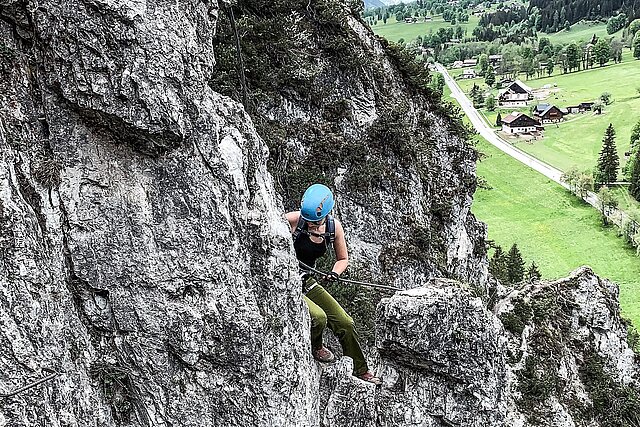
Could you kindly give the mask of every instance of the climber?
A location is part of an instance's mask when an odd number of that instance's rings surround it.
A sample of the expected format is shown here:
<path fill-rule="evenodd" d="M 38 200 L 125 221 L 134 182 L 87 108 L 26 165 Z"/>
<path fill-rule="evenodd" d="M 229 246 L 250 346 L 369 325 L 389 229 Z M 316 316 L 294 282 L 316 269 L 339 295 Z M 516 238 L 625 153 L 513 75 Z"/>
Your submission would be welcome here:
<path fill-rule="evenodd" d="M 294 239 L 294 247 L 298 260 L 313 267 L 316 260 L 324 255 L 329 247 L 333 246 L 336 256 L 336 260 L 331 272 L 321 278 L 323 283 L 335 282 L 348 266 L 348 254 L 343 229 L 339 221 L 330 214 L 334 206 L 334 198 L 330 189 L 322 184 L 314 184 L 307 189 L 302 198 L 300 211 L 290 212 L 286 214 Z M 369 370 L 359 343 L 353 320 L 311 274 L 304 274 L 303 281 L 304 299 L 308 306 L 311 317 L 311 340 L 313 357 L 320 362 L 329 363 L 335 362 L 335 355 L 323 345 L 322 336 L 325 327 L 329 326 L 340 342 L 344 355 L 351 357 L 353 361 L 353 375 L 365 381 L 379 385 L 383 382 Z"/>

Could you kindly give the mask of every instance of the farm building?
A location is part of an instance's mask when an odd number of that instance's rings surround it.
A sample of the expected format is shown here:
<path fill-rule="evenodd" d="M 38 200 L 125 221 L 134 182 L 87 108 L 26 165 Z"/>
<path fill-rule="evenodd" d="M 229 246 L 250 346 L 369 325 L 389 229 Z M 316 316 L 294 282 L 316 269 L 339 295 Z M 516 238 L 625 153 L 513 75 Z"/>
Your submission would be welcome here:
<path fill-rule="evenodd" d="M 476 73 L 474 69 L 470 68 L 471 69 L 467 68 L 469 69 L 464 69 L 463 72 L 462 77 L 466 79 L 474 78 L 476 77 Z"/>
<path fill-rule="evenodd" d="M 525 107 L 529 100 L 533 99 L 532 90 L 519 80 L 516 80 L 507 87 L 500 90 L 498 94 L 498 105 L 502 107 Z"/>
<path fill-rule="evenodd" d="M 528 116 L 527 114 L 519 112 L 513 112 L 502 119 L 502 131 L 509 134 L 528 133 L 532 133 L 544 130 L 543 129 L 539 121 Z"/>
<path fill-rule="evenodd" d="M 556 123 L 564 120 L 564 114 L 561 109 L 553 105 L 547 104 L 539 104 L 534 108 L 533 115 L 534 119 L 541 121 L 541 123 Z"/>

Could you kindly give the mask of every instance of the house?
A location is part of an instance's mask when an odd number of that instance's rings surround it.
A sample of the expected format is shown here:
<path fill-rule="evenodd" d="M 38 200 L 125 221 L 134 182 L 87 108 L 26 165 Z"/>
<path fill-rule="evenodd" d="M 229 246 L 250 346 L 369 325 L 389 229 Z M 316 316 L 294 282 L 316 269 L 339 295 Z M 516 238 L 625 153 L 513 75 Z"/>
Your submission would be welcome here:
<path fill-rule="evenodd" d="M 424 18 L 424 22 L 428 22 L 432 21 L 432 17 L 430 16 L 425 16 Z"/>
<path fill-rule="evenodd" d="M 463 61 L 455 61 L 452 66 L 454 68 L 462 68 L 464 66 Z"/>
<path fill-rule="evenodd" d="M 477 64 L 477 59 L 465 59 L 463 62 L 463 66 L 466 67 L 475 67 Z"/>
<path fill-rule="evenodd" d="M 502 119 L 502 131 L 509 134 L 531 133 L 543 130 L 539 121 L 528 116 L 527 114 L 519 112 L 513 112 Z"/>
<path fill-rule="evenodd" d="M 580 109 L 581 108 L 577 105 L 573 106 L 568 106 L 566 109 L 568 114 L 575 114 L 581 112 Z"/>
<path fill-rule="evenodd" d="M 553 105 L 547 104 L 538 104 L 534 109 L 533 113 L 533 117 L 543 123 L 556 123 L 564 120 L 564 113 L 557 107 Z"/>
<path fill-rule="evenodd" d="M 579 106 L 580 112 L 591 111 L 594 104 L 594 102 L 583 102 L 579 104 Z"/>
<path fill-rule="evenodd" d="M 489 55 L 488 58 L 490 64 L 494 66 L 499 64 L 500 63 L 502 59 L 502 55 L 498 54 L 493 54 L 495 55 Z"/>
<path fill-rule="evenodd" d="M 528 101 L 533 99 L 532 90 L 519 80 L 516 80 L 505 88 L 501 89 L 498 94 L 498 105 L 502 107 L 526 107 Z"/>
<path fill-rule="evenodd" d="M 462 78 L 466 79 L 475 78 L 476 76 L 476 74 L 475 69 L 471 68 L 468 68 L 463 70 Z"/>
<path fill-rule="evenodd" d="M 415 19 L 412 17 L 405 17 L 404 20 L 404 22 L 410 24 L 415 22 Z"/>

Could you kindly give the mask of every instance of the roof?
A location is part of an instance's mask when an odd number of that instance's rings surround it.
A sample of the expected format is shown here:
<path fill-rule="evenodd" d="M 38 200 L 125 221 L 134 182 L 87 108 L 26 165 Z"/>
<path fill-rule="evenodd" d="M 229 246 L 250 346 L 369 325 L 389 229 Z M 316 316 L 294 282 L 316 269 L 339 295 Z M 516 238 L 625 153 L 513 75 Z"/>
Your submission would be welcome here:
<path fill-rule="evenodd" d="M 534 114 L 539 115 L 537 116 L 543 117 L 552 110 L 554 109 L 558 111 L 562 114 L 567 114 L 564 112 L 559 108 L 553 105 L 545 104 L 539 104 L 536 108 Z M 538 108 L 541 107 L 544 106 L 543 110 Z"/>
<path fill-rule="evenodd" d="M 519 93 L 529 93 L 533 90 L 521 81 L 520 80 L 516 80 L 508 87 L 515 91 Z M 517 90 L 516 87 L 520 87 Z M 518 90 L 520 89 L 524 90 L 522 91 Z"/>
<path fill-rule="evenodd" d="M 540 113 L 544 112 L 546 110 L 550 107 L 550 104 L 542 103 L 535 106 L 535 112 Z"/>
<path fill-rule="evenodd" d="M 536 120 L 521 112 L 512 112 L 512 113 L 503 118 L 502 119 L 502 123 L 509 125 L 520 126 L 527 126 L 538 125 L 540 124 L 538 120 Z"/>

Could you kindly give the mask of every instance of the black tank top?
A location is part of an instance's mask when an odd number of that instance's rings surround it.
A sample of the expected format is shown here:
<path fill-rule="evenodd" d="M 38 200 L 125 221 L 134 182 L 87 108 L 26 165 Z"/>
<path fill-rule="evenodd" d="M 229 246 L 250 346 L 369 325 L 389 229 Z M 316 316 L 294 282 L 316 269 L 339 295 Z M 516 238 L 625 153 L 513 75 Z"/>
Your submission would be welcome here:
<path fill-rule="evenodd" d="M 311 241 L 310 236 L 302 231 L 294 242 L 294 248 L 296 252 L 296 256 L 298 260 L 311 267 L 315 267 L 315 261 L 326 253 L 327 249 L 327 239 L 325 238 L 322 242 L 318 243 Z M 307 229 L 307 225 L 305 223 L 305 230 Z"/>

